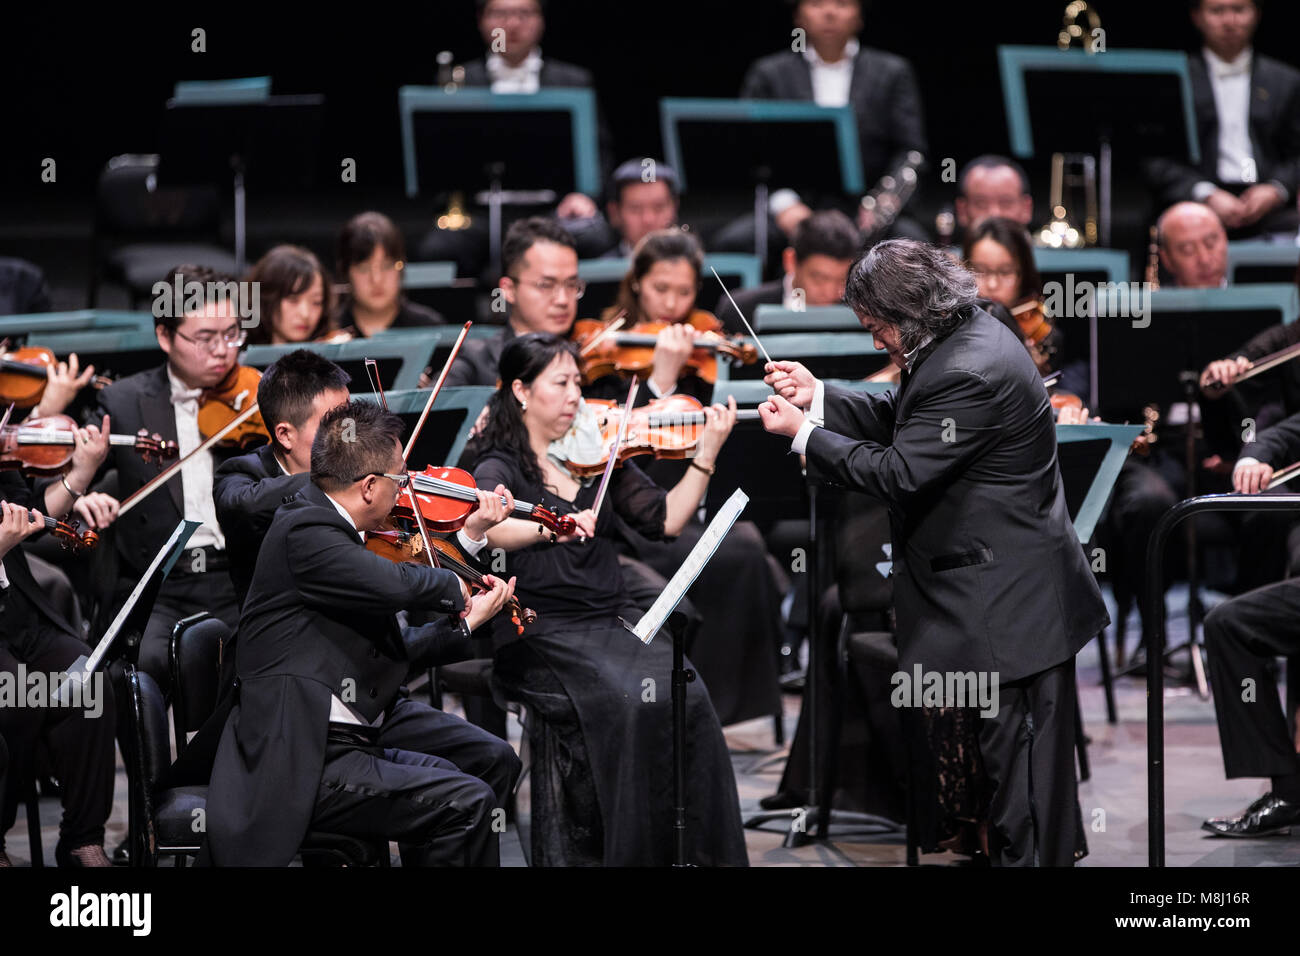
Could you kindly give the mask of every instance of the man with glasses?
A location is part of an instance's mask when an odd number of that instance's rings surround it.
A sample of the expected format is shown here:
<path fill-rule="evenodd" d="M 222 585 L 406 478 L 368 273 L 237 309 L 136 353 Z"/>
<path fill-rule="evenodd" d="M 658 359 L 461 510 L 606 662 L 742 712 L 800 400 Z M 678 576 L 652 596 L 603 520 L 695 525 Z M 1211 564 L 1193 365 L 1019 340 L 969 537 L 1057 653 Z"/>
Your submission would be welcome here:
<path fill-rule="evenodd" d="M 556 220 L 540 217 L 532 217 L 515 222 L 508 230 L 502 246 L 503 274 L 494 293 L 493 308 L 501 301 L 510 307 L 507 323 L 498 334 L 489 338 L 467 341 L 447 376 L 446 385 L 496 385 L 498 360 L 506 344 L 517 335 L 533 332 L 543 332 L 567 336 L 577 316 L 578 304 L 585 290 L 585 282 L 578 277 L 578 255 L 573 238 Z"/>
<path fill-rule="evenodd" d="M 187 548 L 163 583 L 138 647 L 129 650 L 140 669 L 150 674 L 165 691 L 169 688 L 168 647 L 171 630 L 179 619 L 206 609 L 234 629 L 238 620 L 239 607 L 229 571 L 225 537 L 218 523 L 213 498 L 214 470 L 232 452 L 217 447 L 190 457 L 177 476 L 118 520 L 113 530 L 113 554 L 117 563 L 115 593 L 102 607 L 110 614 L 145 572 L 149 563 L 182 517 L 201 522 L 188 542 Z M 110 416 L 115 431 L 131 434 L 141 429 L 177 442 L 180 456 L 186 456 L 202 442 L 197 418 L 203 391 L 216 385 L 232 370 L 246 337 L 237 305 L 227 294 L 239 286 L 234 278 L 199 265 L 181 265 L 172 270 L 188 290 L 196 282 L 204 291 L 203 303 L 180 315 L 155 317 L 155 334 L 167 361 L 158 367 L 119 380 L 99 394 L 99 417 Z M 159 474 L 157 464 L 146 463 L 132 448 L 113 446 L 96 488 L 123 500 Z"/>

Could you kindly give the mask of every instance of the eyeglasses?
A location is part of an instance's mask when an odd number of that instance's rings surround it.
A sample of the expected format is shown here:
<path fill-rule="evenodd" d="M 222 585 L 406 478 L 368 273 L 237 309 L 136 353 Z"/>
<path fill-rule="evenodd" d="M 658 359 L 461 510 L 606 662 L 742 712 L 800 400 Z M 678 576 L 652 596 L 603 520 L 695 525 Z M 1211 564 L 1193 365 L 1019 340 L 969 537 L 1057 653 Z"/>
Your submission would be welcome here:
<path fill-rule="evenodd" d="M 586 281 L 581 279 L 573 279 L 562 282 L 552 279 L 546 279 L 525 282 L 511 275 L 512 279 L 516 284 L 530 286 L 543 296 L 555 298 L 558 291 L 562 289 L 576 299 L 582 299 L 586 289 Z"/>
<path fill-rule="evenodd" d="M 198 347 L 211 353 L 217 353 L 217 342 L 223 342 L 228 348 L 236 350 L 242 347 L 247 339 L 247 331 L 242 329 L 233 329 L 221 334 L 205 333 L 196 337 L 190 337 L 176 329 L 174 334 L 178 337 L 192 343 Z"/>
<path fill-rule="evenodd" d="M 388 478 L 396 483 L 398 490 L 405 490 L 410 484 L 410 474 L 368 473 L 352 479 L 353 482 L 361 481 L 373 474 Z"/>
<path fill-rule="evenodd" d="M 979 267 L 971 267 L 970 270 L 977 278 L 984 279 L 996 279 L 1000 281 L 1009 281 L 1014 279 L 1020 274 L 1020 270 L 1017 268 L 987 269 Z"/>

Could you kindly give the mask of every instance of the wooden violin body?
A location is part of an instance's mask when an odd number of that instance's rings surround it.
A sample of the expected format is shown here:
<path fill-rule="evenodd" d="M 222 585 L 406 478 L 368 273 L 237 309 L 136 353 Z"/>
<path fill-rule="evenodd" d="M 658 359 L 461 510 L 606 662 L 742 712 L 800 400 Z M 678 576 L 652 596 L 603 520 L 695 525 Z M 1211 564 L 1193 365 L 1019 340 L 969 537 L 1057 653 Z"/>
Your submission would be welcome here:
<path fill-rule="evenodd" d="M 222 381 L 203 393 L 198 414 L 199 432 L 205 438 L 210 437 L 225 427 L 257 401 L 257 389 L 262 375 L 257 369 L 236 364 Z M 242 448 L 270 441 L 269 433 L 260 413 L 255 413 L 220 440 L 220 446 Z"/>
<path fill-rule="evenodd" d="M 5 425 L 0 434 L 0 469 L 17 469 L 30 476 L 50 477 L 64 474 L 71 466 L 76 437 L 77 426 L 74 420 L 64 414 L 34 419 L 18 424 Z M 130 445 L 147 461 L 174 457 L 177 453 L 177 444 L 142 429 L 136 436 L 110 435 L 110 443 L 114 445 Z"/>
<path fill-rule="evenodd" d="M 623 441 L 617 452 L 620 463 L 632 457 L 646 455 L 667 459 L 683 459 L 692 455 L 706 422 L 703 405 L 689 395 L 676 394 L 654 400 L 645 406 L 632 410 Z M 595 408 L 602 433 L 601 447 L 608 450 L 616 439 L 623 413 L 622 406 L 609 400 L 587 400 L 587 406 Z M 597 475 L 604 471 L 608 458 L 607 452 L 597 461 L 586 462 L 570 460 L 565 463 L 571 473 L 579 477 Z"/>
<path fill-rule="evenodd" d="M 54 367 L 56 363 L 55 355 L 49 348 L 38 346 L 30 346 L 12 350 L 0 351 L 0 404 L 12 404 L 21 409 L 32 408 L 41 402 L 48 380 L 47 369 Z M 95 376 L 90 383 L 96 388 L 103 388 L 112 381 L 104 376 Z"/>
<path fill-rule="evenodd" d="M 640 322 L 625 331 L 606 332 L 607 323 L 596 320 L 580 320 L 574 323 L 572 338 L 580 347 L 583 382 L 589 383 L 610 374 L 647 378 L 653 371 L 653 356 L 658 334 L 669 323 L 657 322 Z M 726 337 L 720 322 L 713 314 L 703 310 L 694 310 L 681 324 L 689 325 L 701 333 L 682 373 L 694 375 L 709 383 L 715 383 L 717 378 L 717 363 L 720 355 L 749 365 L 757 360 L 757 351 L 753 344 Z"/>

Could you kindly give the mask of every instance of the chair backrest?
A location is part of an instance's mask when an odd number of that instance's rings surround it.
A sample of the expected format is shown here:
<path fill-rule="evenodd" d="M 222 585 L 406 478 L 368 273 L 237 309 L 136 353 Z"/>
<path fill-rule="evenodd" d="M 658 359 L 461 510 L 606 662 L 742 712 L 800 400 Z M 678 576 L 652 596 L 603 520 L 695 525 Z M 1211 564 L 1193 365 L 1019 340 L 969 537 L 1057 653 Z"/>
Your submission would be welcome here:
<path fill-rule="evenodd" d="M 220 223 L 220 202 L 215 187 L 167 187 L 158 185 L 158 155 L 120 155 L 109 160 L 98 179 L 95 215 L 97 233 L 103 236 L 194 235 L 218 236 Z"/>
<path fill-rule="evenodd" d="M 184 750 L 188 733 L 198 730 L 213 712 L 219 695 L 222 652 L 231 639 L 230 627 L 205 611 L 179 620 L 173 629 L 169 656 L 172 684 L 172 711 L 178 750 Z"/>

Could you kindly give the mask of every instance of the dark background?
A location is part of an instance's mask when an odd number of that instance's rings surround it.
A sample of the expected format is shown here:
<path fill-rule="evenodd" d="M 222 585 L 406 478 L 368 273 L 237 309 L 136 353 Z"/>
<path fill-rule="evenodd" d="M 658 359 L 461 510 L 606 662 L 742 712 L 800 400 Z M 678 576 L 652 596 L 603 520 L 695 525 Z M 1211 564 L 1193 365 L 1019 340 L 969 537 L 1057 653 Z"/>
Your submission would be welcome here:
<path fill-rule="evenodd" d="M 312 206 L 337 217 L 377 204 L 413 232 L 434 213 L 431 199 L 408 204 L 403 197 L 395 91 L 404 84 L 432 84 L 437 51 L 449 48 L 459 60 L 482 54 L 470 0 L 441 0 L 405 10 L 381 3 L 332 6 L 201 6 L 193 13 L 174 7 L 153 13 L 126 6 L 65 14 L 48 5 L 7 12 L 0 41 L 0 72 L 3 76 L 5 146 L 0 154 L 0 253 L 20 255 L 31 240 L 54 233 L 88 234 L 95 175 L 117 153 L 158 151 L 162 108 L 176 80 L 272 75 L 274 93 L 322 93 L 327 99 L 327 131 L 319 156 L 303 158 L 322 170 Z M 657 100 L 662 96 L 735 96 L 746 67 L 754 58 L 789 46 L 790 8 L 780 0 L 665 0 L 646 2 L 556 0 L 549 5 L 544 54 L 591 68 L 619 157 L 660 152 Z M 876 0 L 868 5 L 863 42 L 910 58 L 921 82 L 933 167 L 931 201 L 950 199 L 952 186 L 938 183 L 938 160 L 953 156 L 959 165 L 980 152 L 1007 150 L 1007 137 L 995 51 L 999 43 L 1051 45 L 1061 24 L 1064 0 L 989 0 L 983 3 Z M 1184 0 L 1103 0 L 1100 9 L 1108 49 L 1139 48 L 1193 49 L 1197 43 Z M 1266 6 L 1257 44 L 1259 51 L 1294 62 L 1300 4 L 1275 0 Z M 294 224 L 250 194 L 252 253 L 279 239 L 294 239 Z M 340 183 L 339 162 L 345 156 L 357 159 L 357 183 Z M 207 53 L 191 53 L 190 30 L 199 25 L 207 30 Z M 58 183 L 40 183 L 41 158 L 58 160 Z M 1046 156 L 1032 163 L 1035 179 L 1045 180 Z"/>

